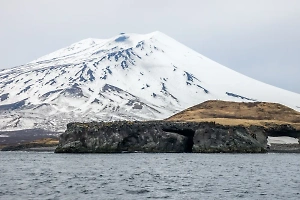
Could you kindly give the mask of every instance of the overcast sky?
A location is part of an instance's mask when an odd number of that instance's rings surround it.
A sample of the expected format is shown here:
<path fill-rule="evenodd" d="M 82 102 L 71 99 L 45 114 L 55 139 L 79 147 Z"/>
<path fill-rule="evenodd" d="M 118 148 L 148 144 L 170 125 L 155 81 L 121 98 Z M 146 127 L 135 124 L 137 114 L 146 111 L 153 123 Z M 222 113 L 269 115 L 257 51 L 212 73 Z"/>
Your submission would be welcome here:
<path fill-rule="evenodd" d="M 49 53 L 83 39 L 88 38 L 109 38 L 122 32 L 133 33 L 149 33 L 157 30 L 162 32 L 215 61 L 241 73 L 269 84 L 295 92 L 300 93 L 300 0 L 116 0 L 112 1 L 100 0 L 0 0 L 0 69 L 13 67 L 24 64 Z"/>

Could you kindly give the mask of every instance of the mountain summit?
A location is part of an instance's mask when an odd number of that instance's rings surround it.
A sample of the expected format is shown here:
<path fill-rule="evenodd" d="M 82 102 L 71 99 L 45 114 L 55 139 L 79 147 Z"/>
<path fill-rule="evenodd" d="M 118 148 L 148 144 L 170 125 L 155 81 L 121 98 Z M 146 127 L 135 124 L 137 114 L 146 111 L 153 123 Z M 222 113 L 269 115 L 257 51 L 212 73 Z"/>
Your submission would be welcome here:
<path fill-rule="evenodd" d="M 15 130 L 35 128 L 57 131 L 64 130 L 67 122 L 74 121 L 83 121 L 139 120 L 162 119 L 189 107 L 208 100 L 244 101 L 248 102 L 263 101 L 280 103 L 300 111 L 300 95 L 263 83 L 238 73 L 215 62 L 198 53 L 160 32 L 154 32 L 146 35 L 134 34 L 123 34 L 107 39 L 86 39 L 37 59 L 27 64 L 13 68 L 0 71 L 0 130 Z"/>

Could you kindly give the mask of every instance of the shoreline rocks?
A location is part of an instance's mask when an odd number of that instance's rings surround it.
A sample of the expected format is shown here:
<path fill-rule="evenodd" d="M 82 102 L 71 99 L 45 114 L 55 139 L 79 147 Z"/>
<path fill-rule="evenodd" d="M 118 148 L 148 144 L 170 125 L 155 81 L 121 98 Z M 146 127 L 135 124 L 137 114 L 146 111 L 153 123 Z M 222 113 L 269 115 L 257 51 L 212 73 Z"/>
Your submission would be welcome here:
<path fill-rule="evenodd" d="M 268 152 L 273 153 L 300 153 L 300 144 L 276 144 L 272 143 L 268 148 Z"/>
<path fill-rule="evenodd" d="M 58 143 L 58 139 L 56 138 L 45 138 L 37 140 L 36 140 L 29 142 L 26 143 L 26 142 L 20 144 L 16 144 L 4 145 L 0 150 L 1 151 L 51 151 L 53 152 L 57 147 Z"/>
<path fill-rule="evenodd" d="M 185 152 L 202 153 L 215 153 L 219 152 L 232 153 L 262 153 L 266 152 L 267 144 L 267 133 L 263 127 L 255 126 L 246 127 L 240 126 L 228 126 L 217 124 L 213 122 L 179 122 L 157 121 L 140 122 L 120 121 L 115 122 L 102 122 L 80 123 L 68 123 L 66 132 L 59 136 L 59 144 L 55 151 L 57 153 L 117 153 L 126 152 L 175 153 Z"/>
<path fill-rule="evenodd" d="M 28 143 L 26 144 L 12 145 L 3 147 L 0 151 L 51 151 L 53 152 L 57 147 L 57 145 L 52 145 L 36 144 L 32 144 Z"/>

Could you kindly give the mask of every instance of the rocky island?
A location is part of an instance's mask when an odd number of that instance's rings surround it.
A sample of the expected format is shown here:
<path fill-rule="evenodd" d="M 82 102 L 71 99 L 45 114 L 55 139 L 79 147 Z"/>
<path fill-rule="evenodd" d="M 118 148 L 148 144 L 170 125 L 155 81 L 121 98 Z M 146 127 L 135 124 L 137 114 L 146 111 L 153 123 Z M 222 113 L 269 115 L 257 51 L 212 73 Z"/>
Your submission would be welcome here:
<path fill-rule="evenodd" d="M 198 152 L 265 152 L 267 141 L 267 137 L 263 129 L 255 126 L 247 128 L 240 126 L 225 126 L 209 122 L 198 123 L 196 122 L 171 122 L 163 121 L 135 122 L 121 121 L 119 122 L 109 122 L 73 123 L 68 124 L 67 131 L 60 136 L 60 142 L 58 147 L 55 152 L 58 153 L 95 153 L 103 153 L 138 152 Z"/>
<path fill-rule="evenodd" d="M 163 121 L 149 121 L 145 122 L 131 121 L 102 122 L 80 123 L 68 123 L 66 132 L 61 135 L 59 144 L 55 151 L 57 153 L 110 153 L 133 152 L 175 152 L 212 153 L 220 152 L 231 153 L 260 153 L 267 152 L 268 148 L 267 141 L 268 136 L 289 136 L 299 138 L 300 134 L 298 127 L 300 120 L 300 113 L 279 104 L 259 102 L 249 103 L 243 103 L 216 101 L 207 101 L 177 114 Z"/>

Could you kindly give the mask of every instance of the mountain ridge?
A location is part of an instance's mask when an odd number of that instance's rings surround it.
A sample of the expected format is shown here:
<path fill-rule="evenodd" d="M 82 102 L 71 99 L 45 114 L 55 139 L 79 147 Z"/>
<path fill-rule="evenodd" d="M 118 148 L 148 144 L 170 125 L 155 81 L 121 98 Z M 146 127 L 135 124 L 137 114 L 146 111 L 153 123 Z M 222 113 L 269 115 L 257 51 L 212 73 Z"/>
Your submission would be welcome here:
<path fill-rule="evenodd" d="M 182 110 L 207 100 L 218 99 L 230 101 L 246 102 L 265 101 L 281 103 L 299 111 L 300 95 L 257 81 L 223 66 L 200 54 L 162 33 L 157 31 L 152 33 L 143 35 L 122 33 L 109 39 L 88 39 L 80 41 L 21 66 L 0 71 L 0 119 L 1 125 L 0 130 L 16 130 L 34 128 L 40 128 L 55 131 L 61 131 L 65 129 L 65 124 L 72 121 L 87 121 L 142 120 L 163 119 Z"/>

